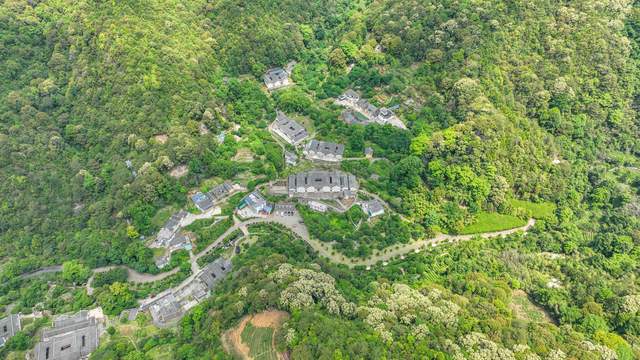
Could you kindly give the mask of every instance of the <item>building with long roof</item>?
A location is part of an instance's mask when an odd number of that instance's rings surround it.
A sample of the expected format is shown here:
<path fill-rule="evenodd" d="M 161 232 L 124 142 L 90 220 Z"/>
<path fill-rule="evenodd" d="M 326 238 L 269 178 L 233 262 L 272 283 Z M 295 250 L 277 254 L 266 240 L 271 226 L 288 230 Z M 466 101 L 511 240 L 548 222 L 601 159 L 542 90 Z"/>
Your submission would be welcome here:
<path fill-rule="evenodd" d="M 338 171 L 313 170 L 290 175 L 288 178 L 288 195 L 291 197 L 297 197 L 313 199 L 321 199 L 352 198 L 356 195 L 359 185 L 354 175 Z"/>
<path fill-rule="evenodd" d="M 301 125 L 292 119 L 287 116 L 281 111 L 277 111 L 277 115 L 275 121 L 270 124 L 269 129 L 280 137 L 285 141 L 290 144 L 295 146 L 299 144 L 305 140 L 309 135 L 306 129 Z"/>
<path fill-rule="evenodd" d="M 19 314 L 12 314 L 4 318 L 0 319 L 0 347 L 4 346 L 5 343 L 19 331 L 21 330 L 21 319 Z"/>
<path fill-rule="evenodd" d="M 73 360 L 86 359 L 98 347 L 100 334 L 103 330 L 102 321 L 103 320 L 102 311 L 99 309 L 91 311 L 84 310 L 72 315 L 62 315 L 53 320 L 53 327 L 43 331 L 41 341 L 36 345 L 35 352 L 35 360 Z"/>
<path fill-rule="evenodd" d="M 343 158 L 344 151 L 345 147 L 343 144 L 331 143 L 333 142 L 319 141 L 314 139 L 309 142 L 304 148 L 303 152 L 308 159 L 313 160 L 323 161 L 330 162 L 340 162 Z"/>

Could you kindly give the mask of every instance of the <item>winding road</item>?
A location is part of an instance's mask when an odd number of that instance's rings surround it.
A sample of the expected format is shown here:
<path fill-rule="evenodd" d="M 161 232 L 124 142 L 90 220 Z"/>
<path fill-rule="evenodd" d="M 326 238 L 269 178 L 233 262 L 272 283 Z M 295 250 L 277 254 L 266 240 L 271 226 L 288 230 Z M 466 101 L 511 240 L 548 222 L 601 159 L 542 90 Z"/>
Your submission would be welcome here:
<path fill-rule="evenodd" d="M 280 216 L 275 214 L 264 218 L 255 218 L 241 221 L 234 217 L 234 224 L 198 254 L 191 254 L 190 259 L 192 270 L 196 273 L 199 268 L 197 260 L 221 244 L 227 236 L 239 229 L 247 236 L 249 225 L 261 223 L 274 223 L 283 225 L 293 232 L 315 250 L 319 255 L 327 258 L 332 262 L 352 268 L 356 266 L 372 266 L 382 262 L 383 264 L 395 258 L 414 252 L 418 252 L 428 248 L 444 244 L 470 240 L 474 238 L 491 238 L 505 236 L 519 232 L 526 232 L 535 225 L 535 219 L 529 219 L 526 225 L 508 230 L 468 235 L 455 235 L 439 234 L 432 238 L 427 238 L 404 244 L 396 245 L 383 250 L 367 258 L 352 258 L 345 256 L 334 250 L 330 244 L 321 242 L 311 237 L 307 228 L 299 214 L 292 216 Z M 170 271 L 154 275 L 141 273 L 125 266 L 108 266 L 94 269 L 94 274 L 107 271 L 118 267 L 128 269 L 128 281 L 135 283 L 145 283 L 162 280 L 176 273 L 179 268 L 175 268 Z M 41 269 L 31 273 L 21 275 L 20 278 L 31 278 L 44 274 L 62 271 L 62 266 L 58 265 Z M 93 291 L 90 285 L 94 276 L 92 276 L 87 283 L 87 291 Z"/>
<path fill-rule="evenodd" d="M 250 219 L 242 222 L 237 222 L 216 240 L 195 257 L 199 258 L 220 244 L 229 234 L 240 228 L 246 234 L 246 227 L 252 224 L 263 223 L 275 223 L 283 225 L 292 231 L 316 251 L 319 255 L 327 258 L 332 262 L 345 265 L 349 267 L 362 266 L 371 266 L 381 262 L 389 261 L 397 257 L 413 252 L 418 252 L 426 248 L 454 242 L 467 241 L 477 237 L 484 238 L 491 238 L 505 236 L 519 232 L 526 232 L 535 225 L 535 219 L 529 219 L 526 225 L 512 229 L 487 233 L 467 235 L 455 235 L 439 234 L 432 238 L 428 238 L 401 245 L 388 248 L 377 254 L 365 259 L 347 257 L 332 249 L 331 245 L 312 238 L 299 215 L 291 216 L 282 216 L 272 215 L 271 217 Z"/>

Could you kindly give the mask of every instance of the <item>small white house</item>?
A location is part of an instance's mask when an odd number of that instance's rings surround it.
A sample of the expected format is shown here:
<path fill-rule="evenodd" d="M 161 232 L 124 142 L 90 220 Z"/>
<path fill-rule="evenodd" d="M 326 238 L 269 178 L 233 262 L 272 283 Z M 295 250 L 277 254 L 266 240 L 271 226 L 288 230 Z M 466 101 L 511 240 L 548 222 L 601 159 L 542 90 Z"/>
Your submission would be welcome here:
<path fill-rule="evenodd" d="M 281 68 L 273 68 L 268 70 L 264 76 L 264 82 L 268 90 L 274 90 L 286 86 L 290 85 L 289 74 L 288 72 Z"/>
<path fill-rule="evenodd" d="M 369 201 L 365 201 L 361 203 L 362 210 L 366 213 L 368 214 L 369 218 L 377 217 L 378 216 L 383 215 L 385 211 L 383 206 L 382 203 L 377 200 L 371 200 Z"/>
<path fill-rule="evenodd" d="M 328 206 L 325 204 L 315 201 L 309 201 L 308 204 L 309 208 L 312 210 L 319 212 L 324 213 L 328 210 Z"/>

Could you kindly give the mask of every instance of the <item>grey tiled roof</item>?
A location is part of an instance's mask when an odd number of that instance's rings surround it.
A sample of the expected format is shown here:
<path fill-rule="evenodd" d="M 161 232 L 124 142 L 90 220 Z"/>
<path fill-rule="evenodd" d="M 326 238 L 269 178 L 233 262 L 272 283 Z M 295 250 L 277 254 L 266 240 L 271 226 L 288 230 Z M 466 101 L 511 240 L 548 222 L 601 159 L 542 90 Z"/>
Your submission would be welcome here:
<path fill-rule="evenodd" d="M 283 69 L 278 67 L 279 68 L 273 68 L 268 70 L 264 76 L 264 79 L 265 83 L 274 83 L 288 78 L 289 74 Z"/>
<path fill-rule="evenodd" d="M 0 320 L 0 346 L 4 345 L 5 342 L 19 331 L 21 330 L 21 325 L 20 316 L 16 314 L 13 314 L 1 319 Z"/>
<path fill-rule="evenodd" d="M 42 341 L 37 344 L 35 350 L 35 358 L 38 360 L 75 360 L 84 358 L 97 348 L 99 339 L 99 331 L 96 319 L 90 316 L 87 311 L 82 311 L 78 313 L 70 316 L 61 316 L 55 319 L 53 328 L 44 330 L 42 334 Z"/>
<path fill-rule="evenodd" d="M 209 209 L 213 206 L 213 202 L 210 196 L 201 192 L 197 192 L 197 193 L 191 196 L 191 198 L 194 203 L 200 210 L 205 211 Z"/>
<path fill-rule="evenodd" d="M 340 144 L 329 142 L 315 140 L 311 140 L 308 144 L 306 150 L 311 151 L 325 155 L 342 156 L 344 152 L 345 146 L 342 144 Z"/>
<path fill-rule="evenodd" d="M 306 129 L 301 125 L 288 117 L 282 112 L 278 111 L 274 125 L 277 129 L 292 141 L 292 142 L 297 143 L 302 140 L 308 136 Z"/>
<path fill-rule="evenodd" d="M 232 184 L 228 182 L 225 182 L 215 187 L 207 193 L 210 196 L 215 200 L 219 200 L 223 198 L 229 194 L 233 188 Z"/>
<path fill-rule="evenodd" d="M 219 258 L 205 267 L 200 275 L 199 274 L 200 279 L 206 283 L 209 289 L 213 289 L 214 286 L 230 272 L 232 267 L 232 263 L 227 259 Z"/>
<path fill-rule="evenodd" d="M 298 187 L 302 187 L 308 189 L 312 187 L 318 191 L 324 187 L 328 187 L 332 188 L 339 187 L 341 191 L 349 191 L 353 192 L 357 190 L 359 186 L 357 181 L 354 175 L 338 171 L 333 171 L 313 170 L 290 175 L 288 179 L 288 187 L 289 191 L 296 192 Z"/>

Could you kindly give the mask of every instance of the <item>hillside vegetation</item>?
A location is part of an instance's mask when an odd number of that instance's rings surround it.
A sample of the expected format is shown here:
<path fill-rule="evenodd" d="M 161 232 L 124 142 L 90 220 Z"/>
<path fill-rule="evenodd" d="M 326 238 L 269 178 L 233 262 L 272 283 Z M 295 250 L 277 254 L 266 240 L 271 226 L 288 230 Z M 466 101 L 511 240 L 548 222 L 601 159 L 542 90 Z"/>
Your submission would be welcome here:
<path fill-rule="evenodd" d="M 188 253 L 181 250 L 168 267 L 181 267 L 174 277 L 140 286 L 102 279 L 95 295 L 86 294 L 83 276 L 49 274 L 41 278 L 19 277 L 35 269 L 64 263 L 85 275 L 98 266 L 124 264 L 143 273 L 159 273 L 146 243 L 175 209 L 195 210 L 187 195 L 230 180 L 253 190 L 258 184 L 279 180 L 297 169 L 285 166 L 282 147 L 266 129 L 278 109 L 305 123 L 317 139 L 343 142 L 347 158 L 340 168 L 357 176 L 362 189 L 386 201 L 388 214 L 371 221 L 358 209 L 324 215 L 301 210 L 313 238 L 344 256 L 365 259 L 379 252 L 440 233 L 473 234 L 517 227 L 534 217 L 536 224 L 528 233 L 441 246 L 366 268 L 340 266 L 320 257 L 285 228 L 264 224 L 250 226 L 251 242 L 238 248 L 233 273 L 216 288 L 215 296 L 193 309 L 175 329 L 156 332 L 144 315 L 135 326 L 150 330 L 130 335 L 112 334 L 92 357 L 96 359 L 148 359 L 164 352 L 174 359 L 226 359 L 219 337 L 245 316 L 276 309 L 292 315 L 274 337 L 277 352 L 287 352 L 292 359 L 632 359 L 640 357 L 640 132 L 639 109 L 640 3 L 629 0 L 526 1 L 382 0 L 273 1 L 265 0 L 121 0 L 6 0 L 0 4 L 0 311 L 28 313 L 46 309 L 55 314 L 103 305 L 115 313 L 137 299 L 173 286 L 189 275 Z M 347 89 L 354 89 L 377 106 L 392 107 L 409 130 L 380 125 L 350 126 L 340 120 L 341 109 L 332 100 Z M 297 61 L 291 77 L 296 86 L 268 93 L 261 82 L 265 69 Z M 208 220 L 193 224 L 202 248 L 231 225 L 231 219 L 207 229 Z M 34 325 L 0 351 L 0 356 L 33 347 Z M 224 205 L 223 215 L 231 215 L 241 193 Z M 373 148 L 376 161 L 360 159 L 366 146 Z"/>

